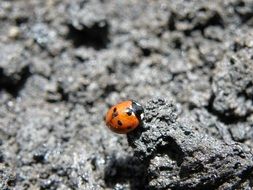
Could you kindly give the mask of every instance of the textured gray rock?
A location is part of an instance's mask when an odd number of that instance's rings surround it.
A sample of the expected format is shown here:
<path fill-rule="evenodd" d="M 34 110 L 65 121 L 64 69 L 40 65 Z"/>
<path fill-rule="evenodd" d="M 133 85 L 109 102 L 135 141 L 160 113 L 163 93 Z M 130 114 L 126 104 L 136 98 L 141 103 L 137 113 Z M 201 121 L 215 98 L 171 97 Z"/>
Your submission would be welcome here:
<path fill-rule="evenodd" d="M 133 147 L 135 156 L 146 163 L 147 177 L 148 184 L 146 188 L 157 189 L 234 189 L 248 189 L 252 188 L 251 184 L 253 168 L 253 155 L 249 148 L 243 144 L 230 141 L 230 143 L 217 139 L 205 133 L 203 129 L 198 123 L 185 120 L 184 121 L 177 118 L 177 110 L 174 104 L 167 102 L 162 99 L 153 99 L 146 104 L 145 111 L 145 119 L 142 126 L 128 135 L 129 144 Z"/>
<path fill-rule="evenodd" d="M 252 49 L 244 49 L 240 50 L 234 54 L 226 55 L 224 57 L 217 65 L 216 69 L 214 70 L 213 87 L 214 98 L 213 103 L 213 109 L 219 113 L 223 114 L 225 116 L 232 116 L 240 118 L 246 117 L 252 113 L 253 111 L 252 96 L 253 98 L 253 71 L 252 56 L 253 54 Z"/>

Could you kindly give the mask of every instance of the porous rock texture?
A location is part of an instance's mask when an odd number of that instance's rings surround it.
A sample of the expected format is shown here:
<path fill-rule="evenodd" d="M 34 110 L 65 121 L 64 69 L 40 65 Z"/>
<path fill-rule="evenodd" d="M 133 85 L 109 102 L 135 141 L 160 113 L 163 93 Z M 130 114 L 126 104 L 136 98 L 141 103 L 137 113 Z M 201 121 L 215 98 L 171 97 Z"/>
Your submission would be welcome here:
<path fill-rule="evenodd" d="M 252 82 L 253 66 L 253 0 L 194 0 L 190 1 L 182 0 L 117 0 L 0 0 L 0 189 L 68 190 L 73 189 L 202 189 L 253 189 L 251 176 L 253 140 L 253 87 Z M 103 120 L 104 114 L 111 105 L 127 99 L 134 99 L 145 106 L 145 116 L 142 127 L 128 135 L 117 135 L 107 129 Z"/>
<path fill-rule="evenodd" d="M 253 170 L 253 164 L 252 153 L 248 147 L 242 144 L 231 141 L 226 142 L 212 137 L 204 132 L 202 126 L 188 120 L 179 120 L 175 104 L 169 103 L 162 99 L 155 99 L 148 102 L 145 111 L 145 119 L 141 127 L 134 132 L 128 134 L 128 138 L 129 144 L 133 147 L 135 155 L 146 169 L 146 189 L 213 189 L 217 188 L 222 189 L 250 189 L 251 185 Z"/>

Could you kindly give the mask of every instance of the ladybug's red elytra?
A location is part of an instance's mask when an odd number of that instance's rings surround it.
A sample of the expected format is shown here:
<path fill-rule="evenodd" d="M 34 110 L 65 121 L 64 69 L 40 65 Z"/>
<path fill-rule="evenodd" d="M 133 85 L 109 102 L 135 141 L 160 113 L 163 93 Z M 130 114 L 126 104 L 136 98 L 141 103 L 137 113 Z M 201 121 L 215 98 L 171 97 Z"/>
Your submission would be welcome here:
<path fill-rule="evenodd" d="M 140 104 L 135 101 L 131 100 L 127 100 L 129 101 L 124 101 L 117 104 L 111 107 L 108 111 L 105 118 L 106 125 L 107 125 L 109 129 L 116 133 L 123 134 L 125 134 L 133 130 L 140 125 L 141 120 L 143 116 L 144 109 L 143 108 Z"/>

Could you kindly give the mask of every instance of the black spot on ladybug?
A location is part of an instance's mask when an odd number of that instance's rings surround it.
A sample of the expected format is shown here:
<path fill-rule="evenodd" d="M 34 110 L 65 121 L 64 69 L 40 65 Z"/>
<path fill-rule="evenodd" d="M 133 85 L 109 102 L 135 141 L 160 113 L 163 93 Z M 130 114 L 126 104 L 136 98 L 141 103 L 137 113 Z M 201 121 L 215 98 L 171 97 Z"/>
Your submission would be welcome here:
<path fill-rule="evenodd" d="M 118 116 L 118 112 L 114 112 L 112 115 L 112 118 L 114 118 Z"/>
<path fill-rule="evenodd" d="M 132 114 L 132 110 L 128 109 L 126 112 L 128 116 L 131 116 Z"/>
<path fill-rule="evenodd" d="M 119 119 L 118 121 L 118 125 L 121 126 L 122 126 L 122 123 Z"/>
<path fill-rule="evenodd" d="M 129 126 L 127 128 L 128 130 L 132 128 L 133 127 Z"/>
<path fill-rule="evenodd" d="M 117 109 L 116 106 L 113 110 L 113 112 L 116 112 Z"/>

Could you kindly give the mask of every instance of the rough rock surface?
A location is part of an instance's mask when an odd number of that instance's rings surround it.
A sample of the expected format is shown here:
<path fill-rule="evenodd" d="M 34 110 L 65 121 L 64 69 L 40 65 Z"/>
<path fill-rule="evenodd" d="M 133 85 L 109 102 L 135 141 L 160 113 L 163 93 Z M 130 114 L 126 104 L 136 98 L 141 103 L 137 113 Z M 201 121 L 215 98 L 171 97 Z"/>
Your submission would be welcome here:
<path fill-rule="evenodd" d="M 141 160 L 143 165 L 146 165 L 147 174 L 146 176 L 147 184 L 146 188 L 157 189 L 213 189 L 217 188 L 228 189 L 250 189 L 251 185 L 253 170 L 253 155 L 249 148 L 242 144 L 234 142 L 225 142 L 212 137 L 204 132 L 202 127 L 196 123 L 193 123 L 186 120 L 183 121 L 177 118 L 177 110 L 174 104 L 169 103 L 162 99 L 154 99 L 147 103 L 145 111 L 145 119 L 142 126 L 128 135 L 128 140 L 130 144 L 134 149 L 135 156 Z"/>
<path fill-rule="evenodd" d="M 216 0 L 212 1 L 200 0 L 187 1 L 183 0 L 145 0 L 141 1 L 87 0 L 0 0 L 0 189 L 65 189 L 177 189 L 190 188 L 207 189 L 209 184 L 211 189 L 252 189 L 251 169 L 252 165 L 253 133 L 253 58 L 253 4 L 252 0 Z M 134 99 L 146 106 L 146 118 L 142 128 L 129 135 L 128 142 L 126 135 L 116 135 L 107 130 L 103 120 L 104 114 L 111 105 L 126 99 Z M 167 103 L 154 98 L 161 97 L 167 100 Z"/>

